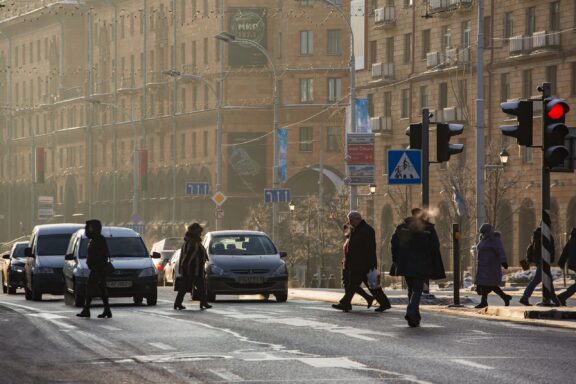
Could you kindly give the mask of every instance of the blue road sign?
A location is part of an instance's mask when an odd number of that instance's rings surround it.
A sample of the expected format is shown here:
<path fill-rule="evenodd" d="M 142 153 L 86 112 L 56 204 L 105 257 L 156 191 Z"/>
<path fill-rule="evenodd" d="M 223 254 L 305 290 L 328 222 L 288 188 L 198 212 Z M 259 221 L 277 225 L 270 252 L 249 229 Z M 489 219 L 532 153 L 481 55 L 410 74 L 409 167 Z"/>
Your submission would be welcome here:
<path fill-rule="evenodd" d="M 191 183 L 186 183 L 186 195 L 191 196 L 206 196 L 210 194 L 210 185 L 207 183 L 197 183 L 189 182 Z"/>
<path fill-rule="evenodd" d="M 388 150 L 387 154 L 388 164 L 388 185 L 407 185 L 422 184 L 422 155 L 421 150 Z"/>
<path fill-rule="evenodd" d="M 285 202 L 287 203 L 291 201 L 291 194 L 290 189 L 264 189 L 264 199 L 265 203 L 274 203 Z"/>

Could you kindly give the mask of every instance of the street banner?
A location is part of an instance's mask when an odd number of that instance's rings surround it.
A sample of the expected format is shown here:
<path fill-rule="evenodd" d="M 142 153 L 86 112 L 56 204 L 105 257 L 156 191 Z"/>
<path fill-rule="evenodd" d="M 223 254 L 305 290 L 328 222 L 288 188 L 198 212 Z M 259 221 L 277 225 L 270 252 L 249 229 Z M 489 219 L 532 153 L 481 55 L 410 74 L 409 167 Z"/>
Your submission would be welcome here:
<path fill-rule="evenodd" d="M 42 147 L 35 147 L 35 182 L 38 184 L 43 184 L 45 181 L 45 149 Z"/>
<path fill-rule="evenodd" d="M 365 69 L 365 61 L 366 31 L 366 18 L 368 13 L 366 11 L 366 4 L 365 0 L 351 0 L 350 5 L 351 14 L 350 15 L 350 22 L 354 37 L 355 65 L 357 71 Z"/>
<path fill-rule="evenodd" d="M 229 31 L 238 39 L 251 40 L 259 44 L 266 49 L 266 8 L 247 8 L 231 7 L 228 9 L 229 25 Z M 250 45 L 238 43 L 234 43 L 229 45 L 229 63 L 231 67 L 256 66 L 262 66 L 266 65 L 267 61 L 265 54 L 258 49 Z"/>
<path fill-rule="evenodd" d="M 375 183 L 375 168 L 373 164 L 360 164 L 356 165 L 348 165 L 348 184 L 353 185 L 369 185 Z"/>
<path fill-rule="evenodd" d="M 277 178 L 277 182 L 281 184 L 287 182 L 287 163 L 288 141 L 288 129 L 284 128 L 279 128 L 278 131 L 277 144 L 278 142 L 278 159 Z"/>
<path fill-rule="evenodd" d="M 148 150 L 146 149 L 137 150 L 138 154 L 138 185 L 139 191 L 147 191 L 147 184 L 148 162 Z"/>
<path fill-rule="evenodd" d="M 356 129 L 355 133 L 371 133 L 372 131 L 370 123 L 368 105 L 368 99 L 360 99 L 356 98 Z M 351 115 L 350 109 L 349 105 L 346 109 L 346 125 L 348 133 L 353 133 L 351 123 Z"/>
<path fill-rule="evenodd" d="M 347 134 L 348 152 L 348 158 L 347 160 L 348 164 L 374 164 L 374 135 L 370 133 L 371 134 L 355 134 Z"/>

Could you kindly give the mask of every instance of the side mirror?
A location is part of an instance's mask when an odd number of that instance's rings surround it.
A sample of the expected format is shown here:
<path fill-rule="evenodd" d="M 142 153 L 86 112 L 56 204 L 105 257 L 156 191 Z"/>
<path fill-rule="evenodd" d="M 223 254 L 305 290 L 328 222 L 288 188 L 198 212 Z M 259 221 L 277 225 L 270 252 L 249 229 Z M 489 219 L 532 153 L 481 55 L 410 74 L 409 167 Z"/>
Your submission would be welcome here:
<path fill-rule="evenodd" d="M 287 255 L 287 252 L 282 252 L 282 251 L 279 253 L 281 258 L 283 258 L 287 257 L 288 253 Z"/>
<path fill-rule="evenodd" d="M 7 260 L 10 259 L 10 254 L 4 254 L 2 257 L 2 258 Z"/>
<path fill-rule="evenodd" d="M 157 259 L 161 258 L 161 254 L 157 252 L 153 252 L 151 256 L 153 259 Z"/>
<path fill-rule="evenodd" d="M 31 247 L 26 247 L 24 251 L 24 255 L 27 257 L 34 257 L 33 253 L 32 255 L 32 251 Z"/>
<path fill-rule="evenodd" d="M 73 254 L 66 254 L 65 256 L 65 260 L 68 261 L 73 261 L 75 259 Z"/>

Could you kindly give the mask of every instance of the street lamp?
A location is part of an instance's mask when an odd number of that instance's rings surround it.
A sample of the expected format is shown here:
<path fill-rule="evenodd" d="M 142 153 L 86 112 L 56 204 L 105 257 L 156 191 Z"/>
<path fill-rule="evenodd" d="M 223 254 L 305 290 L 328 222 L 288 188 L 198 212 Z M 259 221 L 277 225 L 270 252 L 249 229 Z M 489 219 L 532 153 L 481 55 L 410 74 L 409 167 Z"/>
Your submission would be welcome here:
<path fill-rule="evenodd" d="M 510 155 L 509 155 L 508 151 L 504 148 L 500 153 L 499 155 L 502 165 L 506 166 L 508 163 Z"/>
<path fill-rule="evenodd" d="M 217 92 L 213 85 L 200 75 L 184 73 L 174 69 L 169 69 L 171 70 L 162 71 L 162 74 L 175 78 L 187 78 L 202 82 L 204 84 L 210 89 L 217 99 L 217 119 L 216 142 L 217 159 L 216 180 L 216 193 L 221 192 L 222 186 L 222 133 L 222 106 L 223 102 L 222 97 L 223 97 L 222 92 Z M 222 225 L 220 216 L 216 216 L 216 230 L 221 229 Z M 223 82 L 221 78 L 219 82 Z"/>
<path fill-rule="evenodd" d="M 288 206 L 291 214 L 292 213 L 295 211 L 295 205 L 293 201 L 290 201 Z"/>
<path fill-rule="evenodd" d="M 371 184 L 369 187 L 369 191 L 372 196 L 376 193 L 376 186 L 375 184 Z"/>
<path fill-rule="evenodd" d="M 273 188 L 276 188 L 277 184 L 277 142 L 279 109 L 278 86 L 278 79 L 276 67 L 268 51 L 262 45 L 255 41 L 249 39 L 239 38 L 236 36 L 227 32 L 223 31 L 213 37 L 219 40 L 228 43 L 235 43 L 252 46 L 262 53 L 267 59 L 272 69 L 273 75 L 273 97 L 274 101 L 273 108 L 273 156 L 272 179 Z M 272 239 L 275 240 L 275 231 L 277 220 L 277 207 L 273 202 Z"/>

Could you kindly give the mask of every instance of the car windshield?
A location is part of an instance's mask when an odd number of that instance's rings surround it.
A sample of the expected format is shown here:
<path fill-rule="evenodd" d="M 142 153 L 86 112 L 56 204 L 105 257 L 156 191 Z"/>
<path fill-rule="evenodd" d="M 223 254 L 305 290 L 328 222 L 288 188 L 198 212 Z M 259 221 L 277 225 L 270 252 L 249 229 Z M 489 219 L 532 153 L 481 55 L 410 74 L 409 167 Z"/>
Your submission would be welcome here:
<path fill-rule="evenodd" d="M 18 245 L 20 246 L 16 246 L 13 252 L 12 257 L 13 258 L 24 258 L 25 256 L 25 248 L 28 246 L 26 245 Z"/>
<path fill-rule="evenodd" d="M 166 250 L 174 250 L 178 249 L 182 246 L 183 240 L 179 238 L 168 238 L 164 240 L 164 245 L 163 249 Z"/>
<path fill-rule="evenodd" d="M 225 236 L 217 236 L 212 239 L 210 245 L 210 253 L 213 255 L 273 255 L 277 253 L 276 248 L 272 242 L 267 236 L 261 235 L 229 235 Z"/>
<path fill-rule="evenodd" d="M 72 235 L 73 234 L 53 234 L 49 235 L 44 235 L 38 236 L 37 247 L 36 253 L 40 256 L 48 256 L 65 255 L 67 250 L 69 241 Z"/>
<path fill-rule="evenodd" d="M 169 261 L 175 252 L 176 251 L 170 250 L 168 251 L 161 251 L 160 253 L 163 260 L 168 261 Z"/>
<path fill-rule="evenodd" d="M 143 242 L 140 237 L 107 237 L 106 240 L 110 253 L 110 257 L 114 258 L 125 257 L 149 257 Z M 83 238 L 81 242 L 79 256 L 82 260 L 87 257 L 87 250 L 89 239 Z"/>

